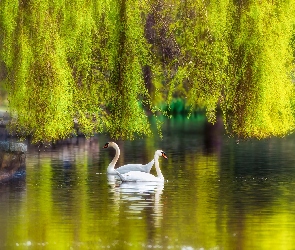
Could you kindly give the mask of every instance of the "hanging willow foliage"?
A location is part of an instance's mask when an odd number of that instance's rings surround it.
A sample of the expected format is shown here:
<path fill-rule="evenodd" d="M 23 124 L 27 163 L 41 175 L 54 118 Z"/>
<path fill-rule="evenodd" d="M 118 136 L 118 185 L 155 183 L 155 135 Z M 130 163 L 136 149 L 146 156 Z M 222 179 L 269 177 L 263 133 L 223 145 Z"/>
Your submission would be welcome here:
<path fill-rule="evenodd" d="M 102 132 L 104 128 L 109 132 L 113 138 L 133 138 L 135 134 L 146 135 L 150 133 L 149 123 L 142 107 L 143 100 L 147 100 L 148 94 L 143 82 L 142 67 L 148 59 L 148 45 L 144 38 L 144 20 L 140 17 L 145 8 L 140 2 L 111 0 L 107 1 L 63 1 L 34 0 L 30 1 L 1 1 L 1 32 L 4 36 L 2 41 L 1 55 L 9 71 L 9 79 L 7 79 L 7 86 L 9 93 L 9 108 L 15 118 L 11 125 L 11 129 L 25 136 L 32 135 L 35 141 L 50 141 L 67 137 L 74 132 L 74 121 L 78 123 L 79 129 L 88 136 L 95 132 Z"/>
<path fill-rule="evenodd" d="M 118 2 L 110 4 L 110 14 L 108 26 L 109 30 L 109 38 L 106 46 L 110 49 L 107 60 L 109 60 L 110 81 L 111 83 L 107 92 L 107 103 L 110 114 L 107 118 L 107 129 L 113 137 L 121 136 L 124 138 L 128 137 L 133 138 L 133 135 L 144 135 L 150 133 L 149 123 L 146 115 L 143 109 L 141 100 L 147 98 L 148 94 L 144 84 L 142 70 L 142 66 L 146 64 L 148 57 L 148 47 L 144 37 L 144 31 L 143 26 L 138 24 L 143 23 L 141 19 L 141 10 L 140 1 L 122 0 Z"/>
<path fill-rule="evenodd" d="M 177 58 L 178 62 L 176 72 L 170 66 L 170 71 L 174 73 L 167 84 L 170 89 L 168 95 L 168 102 L 172 95 L 182 96 L 186 101 L 187 105 L 195 109 L 199 107 L 206 107 L 208 120 L 214 123 L 218 108 L 222 110 L 225 127 L 229 133 L 243 137 L 252 137 L 263 138 L 271 136 L 282 136 L 294 130 L 294 87 L 291 77 L 291 73 L 294 67 L 291 43 L 293 33 L 295 3 L 291 1 L 239 1 L 233 2 L 228 0 L 216 1 L 166 0 L 165 5 L 171 7 L 161 12 L 165 19 L 170 21 L 169 25 L 170 31 L 174 36 L 181 50 L 181 55 Z M 165 1 L 155 1 L 163 3 Z"/>
<path fill-rule="evenodd" d="M 151 133 L 146 110 L 156 113 L 161 110 L 163 103 L 169 104 L 174 97 L 182 97 L 191 109 L 206 108 L 208 120 L 214 123 L 218 109 L 222 110 L 224 122 L 228 131 L 242 137 L 255 137 L 282 136 L 292 131 L 294 127 L 294 88 L 291 77 L 294 59 L 290 41 L 294 38 L 295 2 L 288 0 L 264 1 L 196 0 L 160 0 L 142 1 L 120 0 L 53 0 L 32 0 L 28 1 L 10 0 L 1 0 L 0 5 L 0 61 L 5 64 L 8 77 L 3 81 L 9 93 L 9 108 L 13 118 L 10 129 L 24 136 L 31 135 L 35 141 L 50 141 L 65 138 L 76 132 L 74 122 L 78 125 L 80 131 L 87 135 L 99 132 L 108 132 L 114 138 L 132 139 L 136 136 L 145 136 Z"/>
<path fill-rule="evenodd" d="M 202 0 L 197 1 L 189 0 L 184 1 L 179 1 L 179 11 L 175 13 L 176 21 L 172 27 L 177 35 L 177 40 L 182 50 L 182 61 L 173 81 L 173 87 L 179 85 L 179 88 L 188 105 L 195 109 L 199 107 L 206 108 L 208 118 L 210 122 L 215 122 L 217 109 L 224 89 L 228 88 L 228 79 L 226 70 L 228 65 L 228 49 L 227 38 L 228 34 L 227 25 L 230 23 L 228 19 L 229 1 L 211 1 L 207 2 Z M 182 85 L 178 83 L 182 81 Z"/>
<path fill-rule="evenodd" d="M 6 12 L 1 14 L 4 34 L 2 55 L 7 66 L 9 74 L 7 85 L 9 93 L 9 99 L 10 109 L 13 115 L 18 118 L 12 122 L 12 129 L 27 135 L 32 134 L 36 140 L 40 140 L 52 138 L 65 138 L 72 130 L 72 88 L 73 84 L 71 70 L 68 65 L 65 50 L 65 46 L 58 32 L 59 29 L 57 20 L 53 19 L 50 9 L 50 5 L 45 1 L 31 1 L 30 3 L 13 1 L 4 1 L 1 6 Z"/>
<path fill-rule="evenodd" d="M 230 85 L 226 90 L 225 102 L 223 104 L 224 113 L 226 114 L 226 124 L 233 133 L 243 137 L 253 137 L 262 138 L 274 135 L 277 136 L 282 136 L 288 133 L 294 129 L 294 108 L 292 104 L 294 97 L 294 88 L 291 77 L 291 73 L 293 69 L 293 58 L 290 43 L 292 36 L 294 20 L 295 3 L 291 1 L 250 1 L 249 6 L 237 6 L 234 13 L 235 17 L 231 32 L 233 34 L 230 43 L 229 41 L 231 67 L 229 71 L 229 75 L 231 79 Z"/>

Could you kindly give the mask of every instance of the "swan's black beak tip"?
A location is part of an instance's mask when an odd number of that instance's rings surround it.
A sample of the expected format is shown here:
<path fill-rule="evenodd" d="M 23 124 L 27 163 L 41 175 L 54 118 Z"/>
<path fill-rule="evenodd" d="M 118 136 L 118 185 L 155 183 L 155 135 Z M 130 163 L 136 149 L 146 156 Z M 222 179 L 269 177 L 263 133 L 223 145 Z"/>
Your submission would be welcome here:
<path fill-rule="evenodd" d="M 103 148 L 108 148 L 109 143 L 106 143 Z"/>

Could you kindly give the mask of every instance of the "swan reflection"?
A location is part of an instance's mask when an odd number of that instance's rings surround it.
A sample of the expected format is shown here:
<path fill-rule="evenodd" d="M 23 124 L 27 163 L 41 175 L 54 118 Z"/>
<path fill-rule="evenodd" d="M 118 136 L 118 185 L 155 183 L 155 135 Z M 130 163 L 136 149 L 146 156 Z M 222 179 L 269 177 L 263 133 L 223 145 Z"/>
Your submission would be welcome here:
<path fill-rule="evenodd" d="M 145 183 L 141 182 L 116 183 L 118 184 L 113 186 L 113 190 L 116 194 L 114 197 L 117 199 L 116 203 L 118 202 L 126 215 L 127 218 L 132 219 L 141 219 L 145 218 L 148 223 L 154 222 L 154 226 L 159 227 L 161 226 L 161 221 L 163 217 L 163 203 L 161 199 L 162 194 L 164 189 L 164 184 L 157 182 L 149 182 Z"/>
<path fill-rule="evenodd" d="M 122 182 L 118 188 L 120 188 L 120 192 L 123 194 L 131 194 L 150 193 L 154 193 L 158 195 L 162 194 L 163 188 L 164 190 L 164 185 L 163 183 L 155 182 Z"/>

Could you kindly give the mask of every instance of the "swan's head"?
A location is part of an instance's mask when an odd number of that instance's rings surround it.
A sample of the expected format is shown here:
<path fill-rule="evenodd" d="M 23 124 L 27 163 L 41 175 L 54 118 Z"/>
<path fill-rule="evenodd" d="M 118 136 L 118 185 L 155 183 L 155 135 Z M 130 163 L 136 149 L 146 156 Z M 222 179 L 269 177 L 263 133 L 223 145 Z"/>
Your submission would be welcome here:
<path fill-rule="evenodd" d="M 114 142 L 109 142 L 105 143 L 105 144 L 103 148 L 113 147 L 114 148 L 118 150 L 119 150 L 119 149 L 118 145 Z"/>
<path fill-rule="evenodd" d="M 155 155 L 160 156 L 161 156 L 166 159 L 168 159 L 168 158 L 165 152 L 161 150 L 157 150 L 155 153 Z"/>

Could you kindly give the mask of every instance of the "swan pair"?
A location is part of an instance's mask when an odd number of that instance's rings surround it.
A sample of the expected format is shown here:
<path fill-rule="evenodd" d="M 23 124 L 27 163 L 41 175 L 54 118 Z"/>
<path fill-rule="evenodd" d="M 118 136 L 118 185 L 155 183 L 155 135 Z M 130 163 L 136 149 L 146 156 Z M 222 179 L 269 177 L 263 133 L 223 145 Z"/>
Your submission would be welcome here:
<path fill-rule="evenodd" d="M 115 165 L 120 155 L 120 150 L 118 145 L 114 142 L 109 142 L 104 145 L 104 148 L 113 147 L 116 151 L 116 152 L 115 156 L 109 165 L 107 169 L 107 173 L 111 175 L 118 175 L 123 182 L 133 182 L 137 181 L 148 182 L 164 182 L 164 178 L 160 169 L 158 160 L 160 156 L 161 156 L 167 159 L 166 153 L 161 150 L 156 150 L 154 157 L 154 159 L 148 163 L 144 165 L 140 164 L 128 164 L 115 169 Z M 157 172 L 157 176 L 155 176 L 149 173 L 153 165 L 154 164 L 155 164 L 156 172 Z"/>

